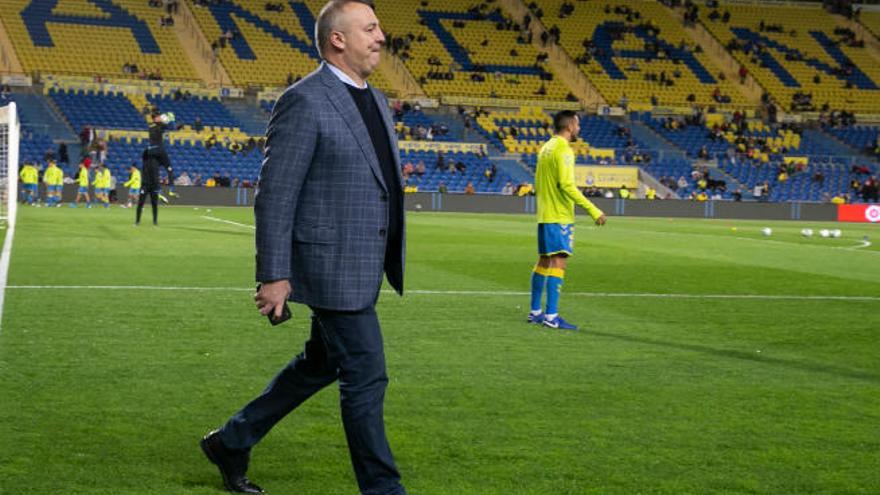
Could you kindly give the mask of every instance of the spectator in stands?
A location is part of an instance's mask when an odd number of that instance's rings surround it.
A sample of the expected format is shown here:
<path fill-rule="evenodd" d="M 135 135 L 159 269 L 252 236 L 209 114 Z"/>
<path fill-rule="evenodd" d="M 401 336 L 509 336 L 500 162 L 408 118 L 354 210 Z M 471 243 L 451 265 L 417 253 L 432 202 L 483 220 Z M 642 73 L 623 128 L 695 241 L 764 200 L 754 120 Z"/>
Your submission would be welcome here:
<path fill-rule="evenodd" d="M 784 184 L 788 179 L 788 174 L 787 170 L 783 167 L 781 167 L 779 171 L 777 176 L 777 180 L 780 184 Z"/>
<path fill-rule="evenodd" d="M 487 167 L 484 172 L 484 175 L 487 179 L 489 183 L 493 182 L 495 177 L 497 174 L 497 168 L 495 164 L 494 163 L 489 167 Z"/>
<path fill-rule="evenodd" d="M 711 157 L 709 157 L 709 153 L 707 148 L 706 145 L 702 145 L 698 153 L 698 158 L 702 159 L 703 160 L 707 160 Z"/>
<path fill-rule="evenodd" d="M 626 185 L 621 185 L 620 190 L 619 188 L 618 194 L 620 198 L 625 200 L 630 198 L 631 194 L 629 190 Z"/>
<path fill-rule="evenodd" d="M 748 70 L 747 69 L 744 65 L 740 65 L 738 72 L 741 84 L 745 84 L 746 79 L 748 74 Z"/>
<path fill-rule="evenodd" d="M 200 174 L 195 174 L 192 180 L 192 185 L 195 186 L 202 186 L 203 184 L 202 178 Z"/>
<path fill-rule="evenodd" d="M 446 186 L 445 182 L 441 181 L 438 185 L 438 192 L 442 194 L 446 194 L 448 191 L 447 184 Z"/>
<path fill-rule="evenodd" d="M 7 84 L 3 84 L 1 89 L 0 90 L 0 98 L 5 99 L 9 99 L 11 96 L 11 87 Z"/>
<path fill-rule="evenodd" d="M 174 181 L 175 186 L 193 186 L 192 180 L 186 171 L 183 171 Z"/>
<path fill-rule="evenodd" d="M 414 172 L 415 168 L 411 161 L 409 161 L 403 165 L 402 170 L 402 174 L 404 181 L 408 180 L 409 176 Z"/>
<path fill-rule="evenodd" d="M 420 179 L 425 175 L 426 171 L 426 167 L 424 163 L 424 161 L 420 160 L 416 166 L 414 172 L 416 176 Z"/>
<path fill-rule="evenodd" d="M 67 145 L 65 142 L 61 142 L 58 147 L 58 161 L 66 165 L 69 165 L 69 158 Z"/>
<path fill-rule="evenodd" d="M 502 189 L 501 192 L 502 195 L 513 195 L 514 193 L 514 187 L 512 183 L 508 181 Z"/>
<path fill-rule="evenodd" d="M 442 151 L 438 151 L 437 155 L 437 159 L 435 165 L 435 169 L 438 170 L 443 170 L 445 167 L 445 156 L 443 152 Z"/>
<path fill-rule="evenodd" d="M 677 182 L 677 185 L 679 189 L 684 189 L 688 187 L 688 183 L 685 177 L 684 176 L 680 176 Z"/>
<path fill-rule="evenodd" d="M 467 170 L 467 165 L 462 161 L 460 160 L 455 163 L 455 170 L 463 175 L 466 174 Z"/>
<path fill-rule="evenodd" d="M 271 12 L 276 12 L 280 13 L 284 12 L 284 6 L 283 2 L 267 2 L 265 5 L 265 10 Z"/>
<path fill-rule="evenodd" d="M 474 195 L 475 193 L 475 189 L 473 184 L 470 180 L 465 187 L 464 193 L 470 195 Z"/>

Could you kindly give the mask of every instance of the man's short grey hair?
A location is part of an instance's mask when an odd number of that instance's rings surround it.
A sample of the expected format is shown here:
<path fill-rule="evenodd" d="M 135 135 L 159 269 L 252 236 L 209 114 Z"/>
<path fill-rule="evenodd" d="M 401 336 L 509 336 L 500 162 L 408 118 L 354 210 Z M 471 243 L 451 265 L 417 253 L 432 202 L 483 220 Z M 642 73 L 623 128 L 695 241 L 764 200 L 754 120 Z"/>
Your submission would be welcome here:
<path fill-rule="evenodd" d="M 331 32 L 338 29 L 339 19 L 345 6 L 352 3 L 357 3 L 366 5 L 375 11 L 374 1 L 370 0 L 330 0 L 321 10 L 316 20 L 315 27 L 315 45 L 320 57 L 324 59 L 324 49 L 329 46 Z"/>

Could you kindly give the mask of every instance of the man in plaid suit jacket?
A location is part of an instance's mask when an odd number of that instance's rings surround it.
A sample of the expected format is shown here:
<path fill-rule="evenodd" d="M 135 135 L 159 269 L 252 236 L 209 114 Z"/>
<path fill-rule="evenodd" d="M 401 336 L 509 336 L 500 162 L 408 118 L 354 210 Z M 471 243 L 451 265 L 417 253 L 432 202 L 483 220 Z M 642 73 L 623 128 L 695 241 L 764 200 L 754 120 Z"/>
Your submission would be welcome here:
<path fill-rule="evenodd" d="M 201 444 L 206 456 L 219 467 L 226 488 L 233 492 L 262 493 L 261 489 L 246 478 L 250 450 L 278 421 L 319 390 L 338 380 L 343 422 L 357 480 L 362 494 L 405 495 L 384 431 L 383 404 L 387 382 L 382 339 L 375 307 L 384 273 L 395 290 L 402 294 L 404 257 L 403 199 L 397 143 L 387 102 L 383 94 L 367 85 L 365 80 L 378 64 L 383 37 L 370 2 L 363 0 L 332 0 L 323 8 L 316 21 L 316 42 L 324 62 L 319 69 L 289 88 L 276 103 L 269 122 L 265 155 L 255 205 L 256 233 L 256 280 L 262 284 L 254 299 L 262 313 L 280 315 L 285 299 L 305 304 L 312 309 L 311 335 L 303 351 L 284 367 L 261 394 L 232 417 L 223 427 L 206 435 Z"/>

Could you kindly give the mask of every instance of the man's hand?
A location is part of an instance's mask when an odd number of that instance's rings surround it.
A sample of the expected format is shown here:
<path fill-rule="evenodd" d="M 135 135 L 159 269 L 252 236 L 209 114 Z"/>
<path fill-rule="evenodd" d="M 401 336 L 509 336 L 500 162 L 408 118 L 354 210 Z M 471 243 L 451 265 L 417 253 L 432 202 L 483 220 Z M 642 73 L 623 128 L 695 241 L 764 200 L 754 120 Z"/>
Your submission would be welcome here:
<path fill-rule="evenodd" d="M 262 315 L 267 315 L 274 310 L 274 317 L 280 319 L 284 305 L 292 291 L 289 281 L 285 279 L 275 281 L 262 283 L 254 298 L 257 307 Z"/>
<path fill-rule="evenodd" d="M 606 217 L 603 213 L 601 216 L 595 219 L 595 224 L 599 226 L 603 226 L 606 222 Z"/>

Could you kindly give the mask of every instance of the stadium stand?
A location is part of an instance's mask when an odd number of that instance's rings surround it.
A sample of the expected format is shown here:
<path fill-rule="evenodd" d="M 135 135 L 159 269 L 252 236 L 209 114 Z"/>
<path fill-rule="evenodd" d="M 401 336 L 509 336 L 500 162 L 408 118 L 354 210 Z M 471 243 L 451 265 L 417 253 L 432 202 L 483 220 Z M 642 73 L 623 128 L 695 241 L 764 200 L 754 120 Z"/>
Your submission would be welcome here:
<path fill-rule="evenodd" d="M 388 42 L 394 54 L 404 60 L 406 66 L 428 95 L 435 98 L 451 95 L 485 98 L 492 97 L 525 100 L 565 100 L 569 91 L 554 75 L 552 69 L 544 63 L 538 63 L 539 50 L 524 38 L 517 25 L 486 4 L 476 5 L 467 0 L 448 0 L 438 4 L 429 4 L 420 0 L 403 0 L 395 3 L 394 13 L 379 9 L 377 13 L 384 28 L 390 35 Z"/>
<path fill-rule="evenodd" d="M 857 150 L 874 154 L 878 146 L 878 128 L 875 126 L 865 126 L 855 125 L 857 126 L 833 127 L 835 128 L 826 127 L 825 131 L 841 141 Z"/>
<path fill-rule="evenodd" d="M 475 193 L 500 193 L 506 183 L 511 181 L 510 176 L 502 170 L 496 168 L 491 180 L 487 174 L 487 170 L 493 170 L 493 164 L 485 155 L 472 152 L 450 151 L 442 152 L 443 162 L 438 164 L 441 154 L 433 150 L 401 150 L 401 163 L 404 170 L 410 165 L 417 169 L 420 162 L 424 164 L 425 172 L 423 176 L 414 173 L 408 174 L 407 185 L 417 187 L 419 192 L 436 192 L 442 182 L 450 193 L 464 193 L 469 182 L 473 185 Z"/>
<path fill-rule="evenodd" d="M 454 140 L 454 136 L 449 133 L 448 127 L 437 122 L 421 110 L 411 109 L 404 111 L 402 107 L 395 110 L 395 124 L 398 137 L 405 140 L 426 140 L 433 141 L 450 142 Z"/>
<path fill-rule="evenodd" d="M 864 40 L 857 39 L 854 33 L 816 4 L 800 4 L 796 6 L 755 4 L 751 5 L 723 4 L 716 10 L 705 8 L 700 10 L 700 20 L 708 29 L 784 108 L 792 110 L 817 110 L 826 105 L 828 109 L 842 109 L 861 112 L 880 112 L 877 83 L 880 79 L 880 67 L 864 48 Z M 729 13 L 729 22 L 723 22 L 724 13 Z"/>
<path fill-rule="evenodd" d="M 50 88 L 48 94 L 66 120 L 74 130 L 78 131 L 87 126 L 108 129 L 147 130 L 147 126 L 145 118 L 133 105 L 129 98 L 121 93 L 107 94 L 90 90 L 67 91 Z"/>
<path fill-rule="evenodd" d="M 54 151 L 56 147 L 50 136 L 26 130 L 21 133 L 19 154 L 20 152 L 20 163 L 27 162 L 44 165 L 46 153 L 50 150 Z"/>
<path fill-rule="evenodd" d="M 755 166 L 751 164 L 742 162 L 735 162 L 725 159 L 720 162 L 720 167 L 749 189 L 766 182 L 769 186 L 769 201 L 828 201 L 833 196 L 850 194 L 852 176 L 847 165 L 830 160 L 819 163 L 812 163 L 800 171 L 789 174 L 786 180 L 780 182 L 779 177 L 781 164 L 771 164 L 767 166 Z M 821 181 L 816 178 L 816 173 L 821 173 Z M 852 197 L 851 200 L 857 201 L 861 198 Z"/>
<path fill-rule="evenodd" d="M 240 128 L 241 124 L 237 120 L 221 102 L 216 96 L 211 98 L 195 96 L 190 97 L 169 95 L 150 95 L 146 97 L 148 102 L 158 109 L 160 113 L 171 112 L 175 114 L 177 125 L 186 125 L 192 127 L 198 118 L 204 126 L 225 128 L 230 130 Z"/>
<path fill-rule="evenodd" d="M 556 26 L 560 31 L 558 43 L 579 66 L 609 104 L 616 105 L 625 99 L 629 108 L 643 108 L 653 100 L 655 105 L 670 106 L 687 106 L 691 105 L 741 107 L 747 104 L 747 100 L 732 81 L 719 78 L 720 70 L 682 28 L 680 20 L 675 18 L 659 3 L 634 0 L 611 0 L 600 2 L 568 2 L 564 0 L 541 0 L 534 3 L 544 12 L 542 21 L 549 30 Z M 713 94 L 718 89 L 717 99 Z"/>
<path fill-rule="evenodd" d="M 148 2 L 137 0 L 93 0 L 89 1 L 55 0 L 32 1 L 28 0 L 0 0 L 0 17 L 12 41 L 15 50 L 25 70 L 29 73 L 58 74 L 83 74 L 91 76 L 128 76 L 124 68 L 127 64 L 136 66 L 135 74 L 142 72 L 144 77 L 151 73 L 165 79 L 195 80 L 197 76 L 182 48 L 173 27 L 160 27 L 160 19 L 166 15 L 163 9 L 149 6 Z"/>
<path fill-rule="evenodd" d="M 772 159 L 781 159 L 782 155 L 788 152 L 798 152 L 805 153 L 813 150 L 801 150 L 802 134 L 792 127 L 775 125 L 771 127 L 759 120 L 750 120 L 724 121 L 722 114 L 710 114 L 699 117 L 700 122 L 694 122 L 694 117 L 670 116 L 656 118 L 647 112 L 639 115 L 639 119 L 660 135 L 687 153 L 690 157 L 707 159 L 724 157 L 729 149 L 749 154 L 755 148 L 756 159 L 766 162 Z"/>
<path fill-rule="evenodd" d="M 477 119 L 479 131 L 489 142 L 499 149 L 511 153 L 536 154 L 540 148 L 553 134 L 552 117 L 537 107 L 526 107 L 515 111 L 491 111 L 480 115 Z M 597 163 L 605 159 L 612 161 L 645 147 L 633 139 L 631 132 L 625 124 L 613 122 L 605 117 L 593 115 L 581 115 L 581 125 L 580 140 L 572 144 L 573 150 L 583 163 Z"/>
<path fill-rule="evenodd" d="M 859 14 L 859 23 L 866 27 L 874 36 L 876 38 L 880 37 L 880 12 L 870 11 L 864 11 Z"/>
<path fill-rule="evenodd" d="M 190 6 L 206 38 L 215 44 L 214 51 L 236 86 L 287 86 L 289 77 L 293 80 L 306 75 L 315 69 L 319 59 L 314 43 L 314 20 L 325 0 L 308 0 L 304 2 L 283 2 L 281 10 L 268 10 L 264 0 L 231 0 L 222 2 L 190 2 Z M 370 76 L 370 84 L 387 91 L 392 88 L 380 70 Z"/>

